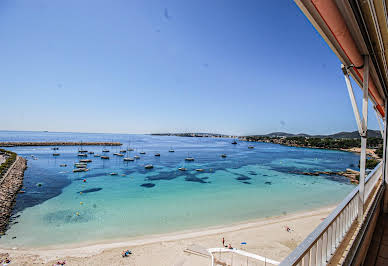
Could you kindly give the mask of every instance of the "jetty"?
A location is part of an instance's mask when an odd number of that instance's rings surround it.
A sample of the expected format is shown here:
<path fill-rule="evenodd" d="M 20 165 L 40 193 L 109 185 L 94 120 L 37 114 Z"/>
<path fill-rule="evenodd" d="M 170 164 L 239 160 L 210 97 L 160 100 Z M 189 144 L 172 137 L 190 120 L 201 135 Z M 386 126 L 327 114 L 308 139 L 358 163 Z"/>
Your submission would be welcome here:
<path fill-rule="evenodd" d="M 27 146 L 82 146 L 120 146 L 123 144 L 119 142 L 0 142 L 0 147 L 6 147 Z"/>
<path fill-rule="evenodd" d="M 4 234 L 7 228 L 8 224 L 16 197 L 23 185 L 24 172 L 27 167 L 27 160 L 17 155 L 15 160 L 5 173 L 5 174 L 0 177 L 0 231 L 0 235 Z"/>

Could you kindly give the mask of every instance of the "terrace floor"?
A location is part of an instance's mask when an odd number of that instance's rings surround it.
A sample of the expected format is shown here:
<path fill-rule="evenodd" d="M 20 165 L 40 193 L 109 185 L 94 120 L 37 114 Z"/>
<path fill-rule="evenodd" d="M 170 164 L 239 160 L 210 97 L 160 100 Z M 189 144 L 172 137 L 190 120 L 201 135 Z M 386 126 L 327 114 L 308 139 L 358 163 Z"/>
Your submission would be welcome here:
<path fill-rule="evenodd" d="M 388 266 L 388 214 L 381 214 L 377 223 L 373 237 L 370 245 L 368 251 L 364 264 L 365 265 Z"/>

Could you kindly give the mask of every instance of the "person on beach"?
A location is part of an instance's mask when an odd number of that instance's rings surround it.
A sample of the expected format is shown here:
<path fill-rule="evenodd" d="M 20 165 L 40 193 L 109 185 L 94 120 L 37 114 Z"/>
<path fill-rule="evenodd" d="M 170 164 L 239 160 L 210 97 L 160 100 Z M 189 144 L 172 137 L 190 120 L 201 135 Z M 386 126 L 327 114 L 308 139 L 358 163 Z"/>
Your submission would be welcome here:
<path fill-rule="evenodd" d="M 122 253 L 122 257 L 126 257 L 130 255 L 131 253 L 132 255 L 131 251 L 127 250 L 124 250 Z"/>
<path fill-rule="evenodd" d="M 222 244 L 225 248 L 225 240 L 223 236 L 222 240 Z"/>
<path fill-rule="evenodd" d="M 230 243 L 228 246 L 228 249 L 233 249 L 233 248 Z"/>
<path fill-rule="evenodd" d="M 286 231 L 290 233 L 292 231 L 293 231 L 290 227 L 286 226 L 285 227 Z"/>

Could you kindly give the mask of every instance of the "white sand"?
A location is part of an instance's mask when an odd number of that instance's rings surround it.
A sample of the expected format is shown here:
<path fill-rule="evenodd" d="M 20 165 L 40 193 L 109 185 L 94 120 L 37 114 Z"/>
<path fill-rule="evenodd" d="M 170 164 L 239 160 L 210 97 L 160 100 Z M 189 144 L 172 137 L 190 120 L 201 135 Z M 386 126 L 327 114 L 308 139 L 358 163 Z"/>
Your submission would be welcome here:
<path fill-rule="evenodd" d="M 298 213 L 252 221 L 229 226 L 207 228 L 203 230 L 181 232 L 130 239 L 120 242 L 96 244 L 91 244 L 79 247 L 74 246 L 63 248 L 55 247 L 48 249 L 0 249 L 0 259 L 8 255 L 11 259 L 13 265 L 30 265 L 37 264 L 52 265 L 58 260 L 66 260 L 66 265 L 174 265 L 178 266 L 199 265 L 210 265 L 210 259 L 187 253 L 183 250 L 193 244 L 207 248 L 222 247 L 222 237 L 235 248 L 240 248 L 240 242 L 247 242 L 244 250 L 279 261 L 283 260 L 335 207 L 327 207 L 312 211 Z M 125 249 L 130 249 L 133 253 L 130 257 L 122 258 L 120 254 Z M 286 232 L 285 226 L 292 228 L 293 232 Z"/>

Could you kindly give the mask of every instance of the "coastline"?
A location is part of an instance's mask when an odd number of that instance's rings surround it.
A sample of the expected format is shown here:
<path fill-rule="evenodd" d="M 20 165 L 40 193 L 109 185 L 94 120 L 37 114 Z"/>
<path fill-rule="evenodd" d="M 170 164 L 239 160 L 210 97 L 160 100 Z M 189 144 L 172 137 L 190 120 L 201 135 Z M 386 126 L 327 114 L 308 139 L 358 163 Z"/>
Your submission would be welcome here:
<path fill-rule="evenodd" d="M 308 235 L 335 207 L 329 206 L 317 209 L 292 213 L 285 215 L 240 222 L 236 224 L 189 230 L 158 235 L 152 235 L 127 239 L 120 241 L 114 241 L 110 240 L 105 242 L 79 244 L 41 248 L 0 248 L 0 253 L 7 254 L 13 262 L 21 264 L 38 263 L 46 263 L 51 266 L 53 261 L 64 259 L 72 265 L 90 265 L 97 257 L 101 264 L 124 265 L 130 262 L 139 265 L 175 265 L 177 260 L 185 261 L 184 265 L 206 265 L 210 261 L 203 257 L 184 254 L 184 249 L 193 244 L 199 245 L 207 248 L 220 247 L 220 241 L 224 236 L 227 243 L 231 243 L 234 247 L 239 248 L 239 244 L 243 241 L 248 243 L 244 250 L 280 261 Z M 120 251 L 130 248 L 134 254 L 129 258 L 121 258 Z M 284 227 L 288 226 L 295 231 L 287 232 Z M 163 259 L 167 260 L 160 263 Z"/>
<path fill-rule="evenodd" d="M 24 172 L 27 167 L 27 161 L 23 157 L 17 156 L 15 161 L 10 167 L 2 178 L 0 178 L 0 214 L 1 212 L 0 221 L 0 234 L 4 234 L 8 226 L 9 221 L 17 195 L 23 186 Z"/>

